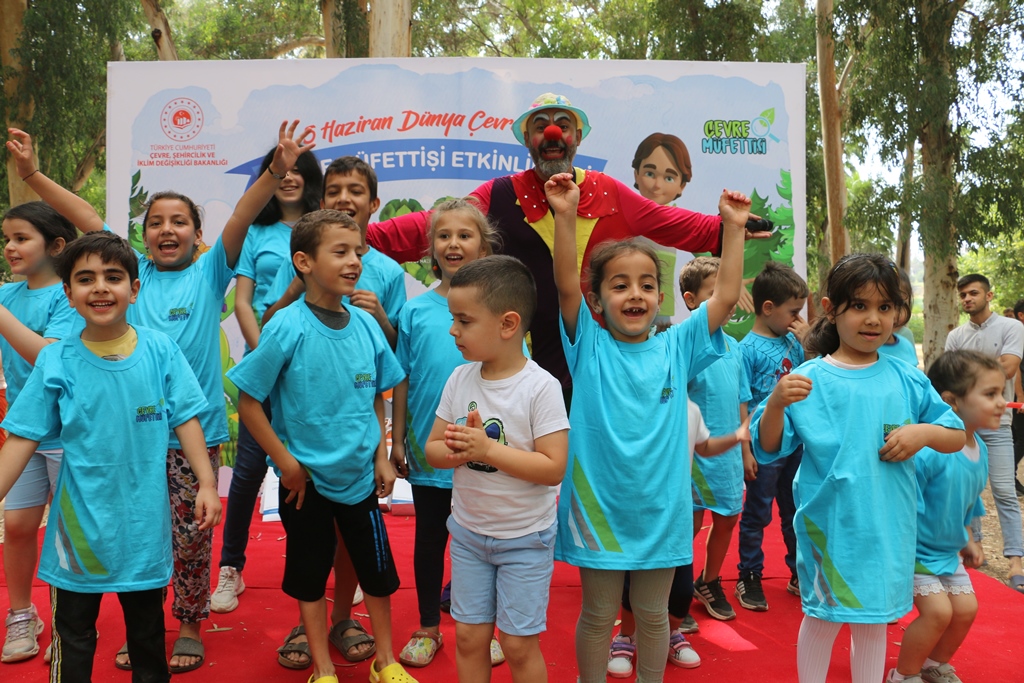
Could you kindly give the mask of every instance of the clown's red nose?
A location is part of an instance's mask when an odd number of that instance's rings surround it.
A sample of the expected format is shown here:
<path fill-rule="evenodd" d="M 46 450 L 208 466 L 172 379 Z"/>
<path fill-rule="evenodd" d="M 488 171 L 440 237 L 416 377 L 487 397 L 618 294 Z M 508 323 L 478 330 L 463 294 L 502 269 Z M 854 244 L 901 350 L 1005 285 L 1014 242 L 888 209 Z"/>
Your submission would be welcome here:
<path fill-rule="evenodd" d="M 561 139 L 562 135 L 562 131 L 560 127 L 553 124 L 546 127 L 543 132 L 545 140 L 554 141 Z"/>

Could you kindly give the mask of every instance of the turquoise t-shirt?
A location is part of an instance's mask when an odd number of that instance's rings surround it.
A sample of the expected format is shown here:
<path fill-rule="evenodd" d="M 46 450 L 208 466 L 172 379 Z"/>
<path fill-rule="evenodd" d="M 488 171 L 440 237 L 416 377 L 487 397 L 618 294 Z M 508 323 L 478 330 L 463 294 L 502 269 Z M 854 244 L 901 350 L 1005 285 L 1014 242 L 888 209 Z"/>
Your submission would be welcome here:
<path fill-rule="evenodd" d="M 129 307 L 126 320 L 134 326 L 143 326 L 158 330 L 170 336 L 179 346 L 200 383 L 207 403 L 199 417 L 208 447 L 218 445 L 229 440 L 221 356 L 221 317 L 226 289 L 234 274 L 229 266 L 222 241 L 219 237 L 212 247 L 182 271 L 159 271 L 147 255 L 137 252 L 141 287 L 136 303 Z M 171 433 L 169 448 L 179 449 L 180 445 L 175 435 Z"/>
<path fill-rule="evenodd" d="M 251 301 L 258 321 L 266 309 L 265 301 L 269 290 L 284 262 L 291 263 L 290 252 L 291 227 L 281 221 L 270 225 L 252 225 L 246 236 L 235 271 L 236 276 L 243 276 L 253 280 L 255 286 Z"/>
<path fill-rule="evenodd" d="M 374 397 L 399 383 L 405 376 L 376 321 L 361 309 L 349 306 L 350 321 L 342 330 L 332 330 L 319 321 L 306 304 L 304 298 L 279 311 L 263 329 L 259 346 L 228 372 L 228 377 L 241 390 L 260 402 L 270 397 L 275 432 L 294 457 L 306 468 L 320 493 L 334 502 L 351 505 L 364 500 L 374 489 L 374 455 L 382 437 L 374 409 Z"/>
<path fill-rule="evenodd" d="M 85 593 L 142 591 L 166 586 L 172 571 L 170 508 L 168 502 L 167 453 L 169 431 L 199 414 L 206 404 L 198 382 L 178 346 L 163 333 L 137 326 L 138 343 L 133 353 L 122 361 L 107 361 L 87 350 L 78 337 L 67 338 L 43 349 L 18 401 L 12 405 L 2 426 L 13 434 L 39 442 L 59 437 L 64 449 L 39 566 L 39 578 L 58 588 Z"/>
<path fill-rule="evenodd" d="M 415 485 L 451 489 L 453 469 L 433 469 L 425 459 L 424 447 L 434 423 L 436 411 L 446 382 L 455 368 L 466 363 L 449 332 L 453 321 L 445 298 L 431 290 L 407 302 L 399 316 L 396 356 L 409 380 L 407 423 L 406 454 L 409 468 L 408 481 Z"/>
<path fill-rule="evenodd" d="M 750 331 L 740 343 L 740 349 L 748 379 L 750 383 L 751 401 L 749 405 L 750 412 L 770 394 L 781 377 L 787 374 L 805 361 L 805 354 L 802 344 L 792 332 L 780 337 L 767 337 Z"/>
<path fill-rule="evenodd" d="M 894 344 L 883 344 L 878 348 L 879 353 L 900 359 L 914 367 L 918 367 L 918 359 L 915 346 L 900 335 L 894 334 L 892 338 L 897 342 Z"/>
<path fill-rule="evenodd" d="M 569 340 L 560 319 L 562 342 L 574 386 L 570 417 L 569 455 L 557 512 L 556 558 L 577 566 L 600 569 L 648 569 L 676 567 L 692 563 L 692 507 L 688 437 L 687 381 L 725 353 L 725 336 L 720 330 L 709 336 L 706 304 L 702 304 L 686 321 L 639 344 L 620 343 L 596 322 L 583 302 L 577 314 L 576 340 Z"/>
<path fill-rule="evenodd" d="M 28 328 L 44 338 L 64 339 L 83 329 L 84 321 L 69 303 L 61 283 L 37 289 L 29 289 L 25 281 L 4 284 L 0 289 L 0 304 L 9 310 L 14 317 Z M 0 335 L 0 352 L 2 356 L 3 371 L 7 384 L 7 405 L 13 405 L 33 368 L 9 343 L 6 338 Z M 51 439 L 40 442 L 40 450 L 59 450 L 61 446 L 59 439 Z"/>
<path fill-rule="evenodd" d="M 969 541 L 967 529 L 974 517 L 984 516 L 985 510 L 980 495 L 988 479 L 988 448 L 981 438 L 976 438 L 979 459 L 973 460 L 962 451 L 952 454 L 939 453 L 929 448 L 923 449 L 913 458 L 918 486 L 917 503 L 917 545 L 915 573 L 950 576 L 957 570 L 960 561 L 959 552 Z"/>
<path fill-rule="evenodd" d="M 963 430 L 963 423 L 935 391 L 923 372 L 881 354 L 875 364 L 855 371 L 836 367 L 820 358 L 809 361 L 793 371 L 812 380 L 813 387 L 807 399 L 786 407 L 781 447 L 777 453 L 766 453 L 760 447 L 758 431 L 764 403 L 757 408 L 751 423 L 753 450 L 758 461 L 764 463 L 784 457 L 803 444 L 803 457 L 792 487 L 796 509 L 793 523 L 797 541 L 797 566 L 804 613 L 830 622 L 885 623 L 910 612 L 912 602 L 917 490 L 913 459 L 897 463 L 881 461 L 879 454 L 886 434 L 903 425 L 925 423 Z"/>
<path fill-rule="evenodd" d="M 726 351 L 724 355 L 690 380 L 687 387 L 689 397 L 699 408 L 711 436 L 731 435 L 740 425 L 739 404 L 751 401 L 750 385 L 739 350 L 739 342 L 723 333 Z M 737 444 L 722 454 L 711 457 L 694 457 L 691 472 L 694 509 L 707 509 L 727 517 L 741 513 L 744 487 L 743 456 L 741 446 Z"/>

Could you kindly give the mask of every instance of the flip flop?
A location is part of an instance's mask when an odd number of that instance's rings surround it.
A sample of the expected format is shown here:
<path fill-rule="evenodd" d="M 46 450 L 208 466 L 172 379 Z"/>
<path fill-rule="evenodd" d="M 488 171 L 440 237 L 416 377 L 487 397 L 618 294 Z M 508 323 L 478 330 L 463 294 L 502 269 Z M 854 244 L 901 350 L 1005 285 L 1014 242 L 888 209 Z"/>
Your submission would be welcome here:
<path fill-rule="evenodd" d="M 1009 577 L 1008 584 L 1012 589 L 1020 593 L 1024 593 L 1024 575 L 1018 575 L 1013 575 Z"/>
<path fill-rule="evenodd" d="M 374 656 L 376 652 L 375 640 L 357 620 L 347 619 L 333 625 L 329 633 L 329 642 L 335 646 L 346 660 L 353 663 L 363 661 Z M 371 644 L 369 650 L 361 655 L 349 655 L 350 650 L 363 644 Z M 354 629 L 360 632 L 355 635 L 343 636 L 344 632 Z"/>
<path fill-rule="evenodd" d="M 298 625 L 287 635 L 282 646 L 277 648 L 278 660 L 280 665 L 290 669 L 299 670 L 309 668 L 312 664 L 312 660 L 308 642 L 294 642 L 295 638 L 306 633 L 303 625 Z M 305 661 L 294 661 L 286 656 L 291 653 L 298 653 L 305 656 Z"/>
<path fill-rule="evenodd" d="M 204 663 L 205 657 L 205 649 L 202 641 L 187 637 L 180 637 L 176 639 L 172 648 L 172 657 L 177 656 L 194 657 L 198 658 L 197 661 L 185 666 L 170 666 L 169 670 L 172 674 L 188 672 L 199 668 Z"/>
<path fill-rule="evenodd" d="M 115 667 L 120 670 L 131 671 L 132 667 L 130 660 L 130 658 L 125 664 L 117 660 L 116 657 L 123 655 L 128 655 L 128 651 L 127 642 L 125 642 L 116 654 L 115 658 Z"/>

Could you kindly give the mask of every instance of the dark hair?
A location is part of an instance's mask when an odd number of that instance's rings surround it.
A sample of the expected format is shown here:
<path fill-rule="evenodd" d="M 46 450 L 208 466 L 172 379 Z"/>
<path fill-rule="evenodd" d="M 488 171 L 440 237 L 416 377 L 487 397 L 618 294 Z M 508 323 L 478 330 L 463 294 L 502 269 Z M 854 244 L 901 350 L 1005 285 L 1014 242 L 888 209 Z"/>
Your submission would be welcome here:
<path fill-rule="evenodd" d="M 366 161 L 357 156 L 343 156 L 333 160 L 324 172 L 324 191 L 326 191 L 327 179 L 333 174 L 346 175 L 357 171 L 365 178 L 369 191 L 371 202 L 377 199 L 378 181 L 375 171 Z"/>
<path fill-rule="evenodd" d="M 809 289 L 807 283 L 789 266 L 776 261 L 768 261 L 761 272 L 756 276 L 752 284 L 751 291 L 756 316 L 763 315 L 763 305 L 769 301 L 778 306 L 793 298 L 805 298 L 809 296 Z"/>
<path fill-rule="evenodd" d="M 138 261 L 135 253 L 128 241 L 114 233 L 106 230 L 100 230 L 86 234 L 70 243 L 58 257 L 55 270 L 64 284 L 70 286 L 74 268 L 77 262 L 83 257 L 94 254 L 98 255 L 102 263 L 121 265 L 126 271 L 130 281 L 138 280 Z"/>
<path fill-rule="evenodd" d="M 1013 307 L 1013 311 L 1015 316 L 1024 313 L 1024 297 L 1015 303 Z"/>
<path fill-rule="evenodd" d="M 32 201 L 12 207 L 5 213 L 3 220 L 12 219 L 19 219 L 30 223 L 43 238 L 47 248 L 53 245 L 57 238 L 63 238 L 66 245 L 78 237 L 78 232 L 72 223 L 44 201 Z"/>
<path fill-rule="evenodd" d="M 853 254 L 842 257 L 830 270 L 823 295 L 829 298 L 833 311 L 816 318 L 805 338 L 804 345 L 808 354 L 823 356 L 834 352 L 840 347 L 840 339 L 834 318 L 843 313 L 861 288 L 868 285 L 875 285 L 883 296 L 896 308 L 896 317 L 902 314 L 909 318 L 909 306 L 902 293 L 901 282 L 897 267 L 888 257 L 880 254 Z"/>
<path fill-rule="evenodd" d="M 650 241 L 640 238 L 631 238 L 621 241 L 608 240 L 597 245 L 592 252 L 590 262 L 586 272 L 586 277 L 590 291 L 600 294 L 600 286 L 604 279 L 606 266 L 613 259 L 621 255 L 633 253 L 638 253 L 648 256 L 654 262 L 659 292 L 664 264 L 660 259 L 654 246 Z"/>
<path fill-rule="evenodd" d="M 318 161 L 312 152 L 307 151 L 299 155 L 294 167 L 303 179 L 304 183 L 301 197 L 302 209 L 303 214 L 317 210 L 320 206 L 322 194 L 323 176 Z M 256 225 L 272 225 L 281 220 L 283 213 L 279 202 L 275 194 L 267 203 L 252 223 Z M 264 157 L 260 167 L 260 175 L 267 171 L 274 157 L 276 146 Z"/>
<path fill-rule="evenodd" d="M 957 397 L 964 397 L 975 385 L 981 372 L 987 370 L 992 370 L 1003 374 L 1002 366 L 996 358 L 973 350 L 955 350 L 943 353 L 935 359 L 927 373 L 928 377 L 934 388 L 939 394 L 948 391 Z"/>
<path fill-rule="evenodd" d="M 901 284 L 901 288 L 907 295 L 907 302 L 906 310 L 907 318 L 902 322 L 901 327 L 905 325 L 909 322 L 909 316 L 911 315 L 914 301 L 914 293 L 913 286 L 910 280 L 909 274 L 902 268 L 897 267 L 897 271 L 899 275 Z"/>
<path fill-rule="evenodd" d="M 720 259 L 716 257 L 700 256 L 694 258 L 683 266 L 680 272 L 679 278 L 680 294 L 688 292 L 695 294 L 699 291 L 705 279 L 718 272 L 720 268 Z"/>
<path fill-rule="evenodd" d="M 651 155 L 658 147 L 662 147 L 673 161 L 680 174 L 681 185 L 689 182 L 692 178 L 692 169 L 690 157 L 687 148 L 680 138 L 674 135 L 655 132 L 651 134 L 640 143 L 636 149 L 632 163 L 632 167 L 635 172 L 639 172 L 642 161 Z M 634 187 L 639 188 L 635 182 Z"/>
<path fill-rule="evenodd" d="M 973 283 L 978 283 L 982 284 L 986 291 L 991 291 L 991 286 L 990 281 L 983 275 L 976 273 L 970 274 L 961 277 L 957 282 L 957 291 Z"/>
<path fill-rule="evenodd" d="M 520 315 L 523 331 L 528 330 L 537 307 L 537 293 L 536 286 L 532 273 L 522 262 L 513 257 L 505 255 L 494 255 L 473 261 L 463 266 L 455 273 L 450 284 L 450 288 L 465 287 L 477 287 L 480 296 L 480 300 L 491 313 L 499 315 L 509 311 L 514 311 Z"/>
<path fill-rule="evenodd" d="M 143 220 L 143 230 L 145 230 L 150 212 L 153 205 L 160 200 L 177 200 L 183 202 L 189 210 L 194 226 L 195 231 L 198 232 L 202 227 L 201 210 L 190 198 L 177 192 L 168 190 L 156 193 L 149 198 L 145 205 L 146 209 Z"/>
<path fill-rule="evenodd" d="M 341 211 L 326 209 L 321 209 L 303 215 L 292 228 L 290 240 L 290 252 L 293 257 L 296 252 L 301 252 L 314 256 L 322 241 L 323 234 L 327 227 L 334 225 L 354 230 L 361 234 L 360 228 L 353 218 Z M 303 279 L 303 274 L 296 268 L 296 274 Z"/>

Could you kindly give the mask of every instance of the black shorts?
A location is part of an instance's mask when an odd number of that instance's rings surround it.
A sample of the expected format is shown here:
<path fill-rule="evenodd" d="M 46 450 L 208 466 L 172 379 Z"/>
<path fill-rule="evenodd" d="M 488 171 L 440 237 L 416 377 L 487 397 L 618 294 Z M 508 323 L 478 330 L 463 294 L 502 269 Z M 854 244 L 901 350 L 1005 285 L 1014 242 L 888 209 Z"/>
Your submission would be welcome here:
<path fill-rule="evenodd" d="M 336 543 L 335 522 L 350 556 L 361 587 L 366 594 L 376 597 L 389 596 L 398 590 L 400 584 L 376 493 L 372 492 L 362 501 L 353 505 L 336 503 L 326 498 L 317 491 L 314 483 L 310 479 L 306 483 L 305 496 L 301 509 L 295 509 L 297 498 L 290 503 L 284 502 L 290 491 L 281 486 L 279 490 L 279 512 L 287 535 L 285 571 L 281 589 L 288 595 L 303 602 L 314 602 L 324 597 L 328 578 L 334 563 Z"/>

